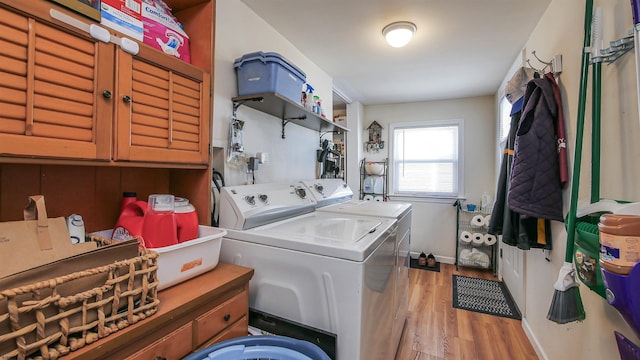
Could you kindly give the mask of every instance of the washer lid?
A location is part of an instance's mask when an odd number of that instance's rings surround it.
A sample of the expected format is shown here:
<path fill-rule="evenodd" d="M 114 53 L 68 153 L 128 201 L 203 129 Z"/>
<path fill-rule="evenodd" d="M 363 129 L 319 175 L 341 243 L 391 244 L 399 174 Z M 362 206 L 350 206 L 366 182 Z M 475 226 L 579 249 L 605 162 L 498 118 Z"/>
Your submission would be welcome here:
<path fill-rule="evenodd" d="M 359 200 L 352 201 L 335 204 L 316 209 L 317 211 L 347 214 L 351 214 L 398 219 L 408 212 L 412 209 L 412 205 L 408 203 L 388 202 L 378 202 Z"/>
<path fill-rule="evenodd" d="M 364 261 L 388 236 L 392 235 L 396 220 L 329 213 L 315 212 L 290 219 L 244 231 L 228 231 L 227 238 L 245 241 L 321 255 L 356 261 Z"/>
<path fill-rule="evenodd" d="M 295 220 L 263 227 L 262 231 L 276 233 L 291 236 L 306 236 L 319 239 L 322 238 L 337 244 L 346 243 L 359 242 L 367 235 L 375 232 L 382 223 L 381 219 L 355 218 L 335 214 L 327 217 L 313 216 L 309 216 Z"/>

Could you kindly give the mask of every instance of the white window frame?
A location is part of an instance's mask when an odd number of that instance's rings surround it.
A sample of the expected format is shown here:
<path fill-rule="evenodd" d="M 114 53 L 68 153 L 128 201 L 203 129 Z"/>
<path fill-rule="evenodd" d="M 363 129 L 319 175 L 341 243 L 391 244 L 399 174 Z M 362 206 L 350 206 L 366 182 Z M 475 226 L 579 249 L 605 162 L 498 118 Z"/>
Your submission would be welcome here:
<path fill-rule="evenodd" d="M 460 198 L 464 198 L 464 120 L 460 119 L 451 119 L 447 120 L 438 120 L 396 123 L 390 124 L 389 137 L 389 185 L 389 197 L 391 200 L 398 199 L 412 199 L 418 201 L 440 203 L 450 203 L 455 200 Z M 457 194 L 447 195 L 440 195 L 421 192 L 396 192 L 396 166 L 394 162 L 395 154 L 394 134 L 396 129 L 418 128 L 431 127 L 443 127 L 446 126 L 458 126 L 458 144 L 457 175 Z"/>

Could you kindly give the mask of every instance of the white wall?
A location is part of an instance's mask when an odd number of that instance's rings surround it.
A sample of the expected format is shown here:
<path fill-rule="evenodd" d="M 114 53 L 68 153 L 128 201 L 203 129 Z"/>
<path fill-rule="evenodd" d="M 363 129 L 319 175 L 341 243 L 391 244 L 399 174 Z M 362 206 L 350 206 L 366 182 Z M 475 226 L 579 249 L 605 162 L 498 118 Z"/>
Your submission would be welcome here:
<path fill-rule="evenodd" d="M 376 154 L 364 152 L 363 156 L 369 161 L 378 161 L 388 157 L 389 135 L 389 124 L 394 123 L 433 120 L 464 119 L 464 195 L 468 202 L 479 204 L 483 191 L 493 195 L 495 191 L 495 177 L 494 173 L 495 161 L 492 155 L 495 144 L 495 119 L 494 98 L 490 96 L 450 100 L 399 104 L 365 106 L 365 115 L 361 130 L 364 131 L 373 121 L 377 121 L 383 128 L 382 137 L 385 141 L 385 149 Z M 413 213 L 411 251 L 433 253 L 440 261 L 451 262 L 455 259 L 456 233 L 456 213 L 452 203 L 437 203 L 413 201 Z M 369 138 L 365 135 L 358 146 L 363 147 L 363 142 Z"/>
<path fill-rule="evenodd" d="M 362 157 L 362 131 L 363 127 L 364 106 L 359 102 L 355 102 L 347 105 L 347 128 L 351 129 L 351 131 L 347 133 L 347 177 L 346 182 L 354 192 L 356 197 L 360 184 L 360 180 L 359 161 Z"/>
<path fill-rule="evenodd" d="M 563 262 L 566 245 L 566 232 L 563 224 L 554 221 L 552 228 L 554 250 L 550 254 L 551 263 L 546 261 L 541 251 L 526 251 L 525 312 L 526 316 L 523 323 L 541 357 L 548 359 L 614 359 L 619 357 L 613 331 L 617 330 L 636 343 L 640 342 L 620 316 L 605 300 L 585 286 L 579 286 L 586 313 L 586 321 L 560 325 L 545 319 L 554 293 L 553 285 Z M 634 201 L 640 200 L 640 167 L 637 160 L 640 156 L 640 129 L 638 117 L 635 65 L 634 57 L 632 52 L 610 65 L 603 64 L 602 135 L 602 173 L 601 197 Z M 534 49 L 542 59 L 550 59 L 556 54 L 563 54 L 563 71 L 558 81 L 562 92 L 567 133 L 570 168 L 573 168 L 576 128 L 585 3 L 581 0 L 553 0 L 525 46 L 529 54 Z M 596 0 L 594 4 L 603 6 L 604 39 L 606 48 L 610 41 L 623 37 L 632 26 L 630 5 L 628 0 Z M 587 104 L 580 184 L 580 203 L 589 203 L 590 184 L 591 100 Z M 564 210 L 568 212 L 570 197 L 570 186 L 564 190 Z M 506 74 L 505 81 L 512 75 Z"/>
<path fill-rule="evenodd" d="M 234 60 L 248 53 L 258 51 L 279 53 L 305 72 L 307 76 L 307 81 L 313 85 L 321 98 L 330 100 L 324 102 L 325 113 L 332 114 L 332 78 L 307 58 L 289 42 L 239 0 L 216 1 L 216 26 L 213 131 L 213 145 L 226 151 L 229 128 L 233 107 L 231 99 L 237 95 L 237 87 L 235 71 L 233 66 Z M 258 152 L 269 152 L 269 163 L 260 166 L 255 174 L 257 183 L 283 181 L 295 181 L 315 178 L 315 163 L 316 151 L 319 147 L 319 134 L 315 131 L 292 124 L 285 126 L 286 139 L 281 139 L 281 120 L 241 105 L 237 117 L 244 122 L 244 142 L 245 152 L 252 155 Z M 226 185 L 244 184 L 248 180 L 243 168 L 224 162 L 224 171 Z"/>

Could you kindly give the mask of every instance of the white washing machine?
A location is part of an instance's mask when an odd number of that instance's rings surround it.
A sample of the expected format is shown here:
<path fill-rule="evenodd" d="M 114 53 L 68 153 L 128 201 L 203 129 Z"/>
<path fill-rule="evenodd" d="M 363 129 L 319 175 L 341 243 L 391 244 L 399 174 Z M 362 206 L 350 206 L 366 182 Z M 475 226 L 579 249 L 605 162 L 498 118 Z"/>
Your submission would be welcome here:
<path fill-rule="evenodd" d="M 398 233 L 395 251 L 394 305 L 393 329 L 391 337 L 391 345 L 395 352 L 399 343 L 407 316 L 408 306 L 409 273 L 410 261 L 410 242 L 412 211 L 412 205 L 407 203 L 369 201 L 359 200 L 352 200 L 353 193 L 349 186 L 341 179 L 318 179 L 302 182 L 308 193 L 314 197 L 317 203 L 316 211 L 343 214 L 351 214 L 393 219 L 397 220 L 398 228 Z"/>
<path fill-rule="evenodd" d="M 220 257 L 222 261 L 254 268 L 255 273 L 249 284 L 250 308 L 336 335 L 336 359 L 341 360 L 368 359 L 394 359 L 395 351 L 391 345 L 393 311 L 395 251 L 397 225 L 395 220 L 324 212 L 309 212 L 310 207 L 315 208 L 316 202 L 301 183 L 293 184 L 271 184 L 224 187 L 221 196 L 220 226 L 227 229 L 227 236 L 223 238 Z"/>

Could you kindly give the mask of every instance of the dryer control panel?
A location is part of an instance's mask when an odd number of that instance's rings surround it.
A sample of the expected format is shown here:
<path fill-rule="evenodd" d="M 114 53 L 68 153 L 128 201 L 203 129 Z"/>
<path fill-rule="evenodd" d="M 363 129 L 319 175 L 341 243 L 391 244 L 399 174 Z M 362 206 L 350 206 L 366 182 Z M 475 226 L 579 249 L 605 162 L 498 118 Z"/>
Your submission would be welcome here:
<path fill-rule="evenodd" d="M 285 219 L 313 211 L 316 206 L 316 202 L 301 183 L 291 184 L 270 183 L 272 184 L 260 184 L 224 187 L 221 192 L 220 209 L 220 227 L 237 230 L 243 230 Z"/>

